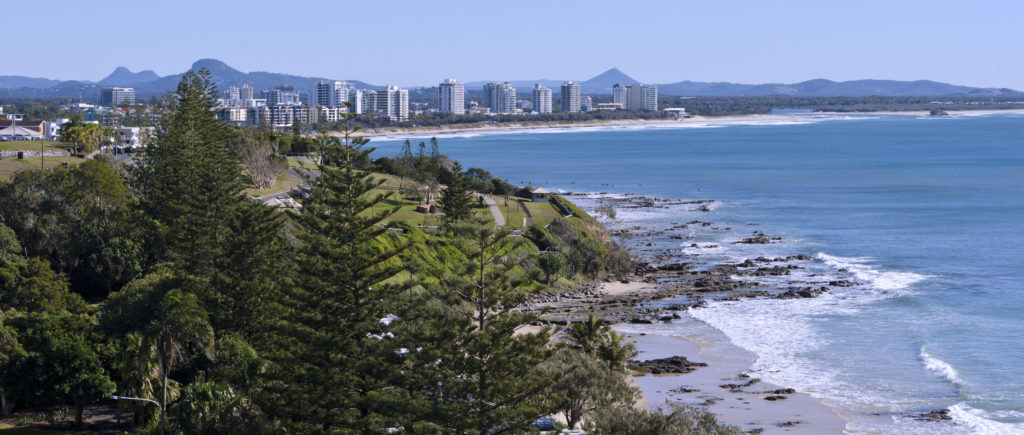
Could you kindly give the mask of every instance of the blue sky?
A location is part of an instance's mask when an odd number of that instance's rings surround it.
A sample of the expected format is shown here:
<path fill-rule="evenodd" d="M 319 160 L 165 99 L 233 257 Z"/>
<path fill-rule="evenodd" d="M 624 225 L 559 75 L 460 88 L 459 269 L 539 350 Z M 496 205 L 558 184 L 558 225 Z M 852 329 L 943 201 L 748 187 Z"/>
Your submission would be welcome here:
<path fill-rule="evenodd" d="M 1019 31 L 1024 1 L 828 1 L 561 1 L 260 1 L 98 1 L 4 2 L 0 5 L 5 45 L 14 47 L 18 62 L 5 62 L 0 48 L 0 75 L 99 80 L 120 65 L 133 70 L 152 69 L 160 75 L 183 72 L 198 58 L 217 58 L 242 71 L 269 71 L 407 86 L 433 84 L 448 76 L 461 80 L 586 79 L 614 66 L 638 80 L 655 84 L 679 81 L 795 82 L 816 78 L 846 80 L 870 78 L 906 80 L 929 79 L 972 86 L 1024 88 L 1024 32 Z"/>

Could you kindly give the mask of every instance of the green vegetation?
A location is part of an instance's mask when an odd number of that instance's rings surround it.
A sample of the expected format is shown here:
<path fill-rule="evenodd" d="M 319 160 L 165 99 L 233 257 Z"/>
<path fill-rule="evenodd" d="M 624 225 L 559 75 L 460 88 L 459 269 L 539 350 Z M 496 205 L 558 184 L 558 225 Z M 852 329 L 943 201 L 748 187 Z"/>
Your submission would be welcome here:
<path fill-rule="evenodd" d="M 42 145 L 44 151 L 68 152 L 72 145 L 62 142 L 40 141 L 7 141 L 5 142 L 0 142 L 0 150 L 5 151 L 12 151 L 23 150 L 38 151 Z M 0 121 L 0 125 L 2 125 L 2 121 Z"/>
<path fill-rule="evenodd" d="M 528 203 L 538 223 L 514 238 L 511 226 L 496 228 L 488 210 L 470 197 L 472 191 L 503 195 L 523 192 L 476 167 L 465 171 L 438 152 L 436 141 L 392 159 L 369 161 L 372 150 L 347 121 L 339 136 L 322 136 L 311 142 L 315 165 L 297 165 L 311 180 L 302 208 L 283 213 L 250 198 L 244 189 L 255 182 L 247 166 L 281 160 L 264 152 L 275 140 L 234 137 L 238 132 L 212 116 L 213 91 L 207 71 L 185 73 L 172 99 L 160 132 L 132 169 L 109 159 L 90 160 L 66 169 L 15 172 L 10 181 L 0 181 L 0 416 L 26 410 L 75 409 L 75 427 L 84 428 L 82 409 L 114 394 L 153 400 L 163 405 L 164 414 L 146 403 L 121 400 L 115 406 L 131 414 L 132 431 L 147 433 L 165 427 L 169 433 L 380 433 L 392 428 L 412 433 L 524 433 L 535 418 L 561 411 L 576 424 L 598 422 L 597 408 L 629 408 L 636 391 L 624 387 L 620 364 L 631 349 L 594 318 L 571 344 L 551 343 L 551 329 L 523 333 L 536 316 L 516 309 L 532 294 L 624 272 L 633 264 L 592 218 L 557 195 L 548 203 Z M 430 198 L 434 204 L 441 186 L 449 187 L 441 202 L 448 215 L 443 225 L 416 226 L 430 219 L 408 209 Z M 573 217 L 561 217 L 557 207 L 565 207 Z"/>

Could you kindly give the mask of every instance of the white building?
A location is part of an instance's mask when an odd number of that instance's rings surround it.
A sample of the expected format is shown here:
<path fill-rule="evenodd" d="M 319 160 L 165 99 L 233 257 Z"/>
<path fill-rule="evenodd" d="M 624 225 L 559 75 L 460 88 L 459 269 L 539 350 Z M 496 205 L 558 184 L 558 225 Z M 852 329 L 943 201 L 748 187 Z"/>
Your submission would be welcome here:
<path fill-rule="evenodd" d="M 484 85 L 483 90 L 483 106 L 490 108 L 490 113 L 501 114 L 510 114 L 515 113 L 516 91 L 508 82 L 492 82 Z"/>
<path fill-rule="evenodd" d="M 244 100 L 250 100 L 254 99 L 254 93 L 252 88 L 247 84 L 243 84 L 239 89 L 239 99 Z"/>
<path fill-rule="evenodd" d="M 353 89 L 349 91 L 349 101 L 353 102 L 349 109 L 350 113 L 361 114 L 365 113 L 365 109 L 367 106 L 365 103 L 364 91 L 362 90 Z"/>
<path fill-rule="evenodd" d="M 582 96 L 580 99 L 580 111 L 585 112 L 593 110 L 593 102 L 591 96 Z"/>
<path fill-rule="evenodd" d="M 545 87 L 538 83 L 534 85 L 533 94 L 533 110 L 539 113 L 552 113 L 552 93 L 551 89 Z"/>
<path fill-rule="evenodd" d="M 613 103 L 621 105 L 622 107 L 626 107 L 626 88 L 617 83 L 612 87 Z"/>
<path fill-rule="evenodd" d="M 453 78 L 449 78 L 439 84 L 438 103 L 439 113 L 449 113 L 461 115 L 465 114 L 465 93 L 464 86 Z"/>
<path fill-rule="evenodd" d="M 344 103 L 349 100 L 349 86 L 347 82 L 341 81 L 315 81 L 313 84 L 309 104 L 311 106 L 319 105 L 331 108 L 344 107 Z"/>
<path fill-rule="evenodd" d="M 128 146 L 135 147 L 146 146 L 148 141 L 155 136 L 155 127 L 117 127 L 116 129 L 120 147 L 121 146 Z"/>
<path fill-rule="evenodd" d="M 656 111 L 658 98 L 656 86 L 638 84 L 634 84 L 626 87 L 626 100 L 624 106 L 626 110 L 639 111 Z"/>
<path fill-rule="evenodd" d="M 579 85 L 568 80 L 561 85 L 560 106 L 561 111 L 566 112 L 580 112 L 580 89 Z"/>
<path fill-rule="evenodd" d="M 393 121 L 407 121 L 409 114 L 409 99 L 408 90 L 401 89 L 397 86 L 389 85 L 383 91 L 375 92 L 375 112 L 388 118 Z"/>

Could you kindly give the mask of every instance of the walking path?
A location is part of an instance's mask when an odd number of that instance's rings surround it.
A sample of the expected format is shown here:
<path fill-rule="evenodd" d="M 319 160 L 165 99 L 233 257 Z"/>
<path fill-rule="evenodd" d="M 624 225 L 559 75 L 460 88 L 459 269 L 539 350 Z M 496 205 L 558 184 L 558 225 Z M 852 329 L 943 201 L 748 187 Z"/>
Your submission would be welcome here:
<path fill-rule="evenodd" d="M 528 224 L 531 226 L 535 223 L 531 213 L 527 206 L 526 206 L 524 201 L 520 200 L 517 200 L 518 203 L 522 210 L 526 216 Z"/>
<path fill-rule="evenodd" d="M 494 200 L 489 196 L 485 195 L 481 195 L 488 206 L 492 215 L 493 215 L 495 221 L 496 227 L 501 227 L 506 225 L 505 216 L 501 213 L 500 209 Z"/>

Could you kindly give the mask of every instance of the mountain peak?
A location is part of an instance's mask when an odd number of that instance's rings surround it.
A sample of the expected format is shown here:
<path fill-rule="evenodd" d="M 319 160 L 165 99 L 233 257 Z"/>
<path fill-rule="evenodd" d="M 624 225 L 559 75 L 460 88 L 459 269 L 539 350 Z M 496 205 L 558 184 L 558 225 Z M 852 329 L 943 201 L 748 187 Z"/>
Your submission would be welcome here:
<path fill-rule="evenodd" d="M 612 87 L 616 84 L 629 85 L 631 84 L 640 83 L 617 68 L 613 67 L 602 73 L 590 79 L 580 83 L 582 93 L 609 94 L 612 92 Z"/>
<path fill-rule="evenodd" d="M 155 81 L 160 78 L 156 73 L 151 70 L 142 71 L 135 73 L 123 66 L 119 66 L 110 74 L 99 82 L 100 84 L 111 85 L 133 85 Z"/>

